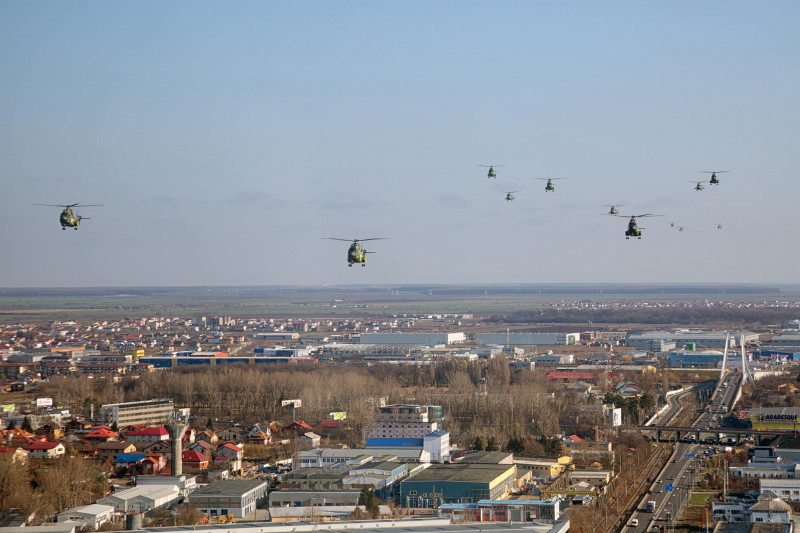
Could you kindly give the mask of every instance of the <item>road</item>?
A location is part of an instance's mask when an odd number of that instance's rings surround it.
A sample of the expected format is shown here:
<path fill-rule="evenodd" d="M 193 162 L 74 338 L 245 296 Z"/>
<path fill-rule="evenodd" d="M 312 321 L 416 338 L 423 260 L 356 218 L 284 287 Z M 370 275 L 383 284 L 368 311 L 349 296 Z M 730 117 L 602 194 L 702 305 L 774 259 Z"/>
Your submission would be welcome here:
<path fill-rule="evenodd" d="M 668 518 L 677 520 L 681 506 L 687 501 L 695 476 L 693 470 L 701 470 L 706 458 L 707 446 L 702 444 L 689 442 L 677 442 L 674 452 L 666 466 L 654 481 L 647 493 L 641 501 L 629 520 L 625 532 L 642 533 L 667 524 Z M 741 374 L 729 372 L 717 386 L 711 400 L 711 411 L 703 413 L 692 425 L 696 427 L 715 427 L 730 409 L 741 381 Z M 647 501 L 655 501 L 654 512 L 647 512 Z M 664 420 L 669 420 L 667 414 L 673 410 L 672 408 L 664 415 Z M 630 525 L 638 519 L 638 526 Z"/>

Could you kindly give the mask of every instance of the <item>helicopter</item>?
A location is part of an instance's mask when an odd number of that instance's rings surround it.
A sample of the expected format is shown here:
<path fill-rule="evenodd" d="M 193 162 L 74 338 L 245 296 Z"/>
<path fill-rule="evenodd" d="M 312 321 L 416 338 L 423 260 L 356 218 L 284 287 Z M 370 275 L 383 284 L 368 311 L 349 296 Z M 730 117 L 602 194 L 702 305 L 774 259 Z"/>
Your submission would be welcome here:
<path fill-rule="evenodd" d="M 617 215 L 618 213 L 617 207 L 620 207 L 626 205 L 624 204 L 618 204 L 616 205 L 607 205 L 605 206 L 610 208 L 610 209 L 608 213 L 610 215 Z"/>
<path fill-rule="evenodd" d="M 356 263 L 360 263 L 365 268 L 367 260 L 366 253 L 376 253 L 374 252 L 369 252 L 360 246 L 360 242 L 386 239 L 384 238 L 369 238 L 367 239 L 352 239 L 352 243 L 348 251 L 347 258 L 348 266 L 351 267 Z M 351 242 L 351 239 L 331 238 L 325 238 L 327 239 L 347 242 Z"/>
<path fill-rule="evenodd" d="M 720 224 L 718 224 L 717 227 L 718 230 L 723 228 L 724 227 Z"/>
<path fill-rule="evenodd" d="M 720 180 L 717 177 L 717 173 L 724 173 L 729 171 L 703 171 L 699 173 L 704 173 L 711 174 L 710 181 L 709 179 L 709 184 L 714 185 L 719 184 Z"/>
<path fill-rule="evenodd" d="M 704 188 L 702 184 L 705 182 L 703 181 L 691 181 L 691 182 L 696 184 L 695 189 L 695 190 L 700 191 L 704 190 Z"/>
<path fill-rule="evenodd" d="M 86 207 L 101 206 L 105 204 L 80 204 L 76 203 L 67 205 L 59 204 L 32 204 L 35 205 L 58 207 L 64 208 L 60 215 L 60 222 L 63 231 L 68 227 L 72 227 L 76 231 L 80 225 L 82 219 L 89 219 L 89 217 L 83 217 L 72 212 L 72 208 L 79 207 Z"/>
<path fill-rule="evenodd" d="M 639 215 L 631 215 L 629 220 L 628 227 L 625 233 L 626 239 L 628 239 L 631 237 L 636 237 L 641 240 L 642 231 L 641 230 L 646 228 L 638 227 L 636 220 L 638 218 L 649 217 L 662 216 L 664 215 L 644 214 Z M 629 215 L 620 215 L 614 216 L 626 217 Z"/>
<path fill-rule="evenodd" d="M 514 193 L 519 192 L 517 191 L 509 191 L 508 193 L 507 191 L 506 198 L 505 196 L 506 201 L 511 201 L 515 200 Z"/>
<path fill-rule="evenodd" d="M 551 182 L 554 180 L 567 179 L 565 178 L 535 178 L 533 179 L 546 180 L 545 191 L 548 192 L 554 192 L 555 190 L 554 184 Z"/>
<path fill-rule="evenodd" d="M 483 167 L 487 167 L 489 168 L 487 176 L 487 178 L 496 178 L 497 175 L 495 170 L 493 169 L 496 167 L 501 167 L 505 165 L 479 165 L 477 166 Z"/>

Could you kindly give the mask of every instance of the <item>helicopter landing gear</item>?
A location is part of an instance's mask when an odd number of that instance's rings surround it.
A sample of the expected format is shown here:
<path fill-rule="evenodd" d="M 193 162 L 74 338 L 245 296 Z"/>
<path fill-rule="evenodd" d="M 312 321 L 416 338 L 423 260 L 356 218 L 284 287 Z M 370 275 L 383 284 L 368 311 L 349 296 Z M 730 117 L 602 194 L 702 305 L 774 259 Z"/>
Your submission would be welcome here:
<path fill-rule="evenodd" d="M 362 263 L 362 268 L 366 266 L 366 264 Z"/>
<path fill-rule="evenodd" d="M 76 231 L 79 229 L 76 227 L 72 228 Z"/>
<path fill-rule="evenodd" d="M 62 227 L 62 231 L 65 231 L 66 229 L 66 227 Z"/>
<path fill-rule="evenodd" d="M 630 237 L 626 236 L 626 240 L 629 240 L 629 238 Z"/>
<path fill-rule="evenodd" d="M 353 266 L 350 262 L 348 265 L 348 267 L 352 267 Z"/>
<path fill-rule="evenodd" d="M 640 237 L 639 235 L 638 240 L 641 240 L 641 236 Z"/>

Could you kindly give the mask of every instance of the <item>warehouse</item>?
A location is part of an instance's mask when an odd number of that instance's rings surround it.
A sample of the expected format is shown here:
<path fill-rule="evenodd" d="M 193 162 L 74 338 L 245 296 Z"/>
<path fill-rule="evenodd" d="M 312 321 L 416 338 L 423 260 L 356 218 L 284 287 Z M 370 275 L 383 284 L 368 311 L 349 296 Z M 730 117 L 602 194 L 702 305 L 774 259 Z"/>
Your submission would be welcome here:
<path fill-rule="evenodd" d="M 499 332 L 497 333 L 482 333 L 476 334 L 476 338 L 477 342 L 484 345 L 491 344 L 510 345 L 514 346 L 537 345 L 574 345 L 580 343 L 580 332 L 575 333 L 543 332 Z"/>
<path fill-rule="evenodd" d="M 434 465 L 400 483 L 401 503 L 408 508 L 436 508 L 445 503 L 468 503 L 486 499 L 498 500 L 503 498 L 516 488 L 517 467 L 512 464 L 490 464 L 461 463 Z"/>
<path fill-rule="evenodd" d="M 743 335 L 745 343 L 751 343 L 759 340 L 758 334 L 750 331 L 706 331 L 682 329 L 663 330 L 638 332 L 628 332 L 625 341 L 627 346 L 647 349 L 653 346 L 653 340 L 658 339 L 675 343 L 678 348 L 693 344 L 699 347 L 707 348 L 724 349 L 726 338 L 729 338 L 729 348 L 738 347 L 740 339 Z"/>
<path fill-rule="evenodd" d="M 360 335 L 360 342 L 364 344 L 411 344 L 427 346 L 429 347 L 463 343 L 467 340 L 464 332 L 453 332 L 451 333 L 364 333 Z"/>
<path fill-rule="evenodd" d="M 268 488 L 268 481 L 255 479 L 253 480 L 238 479 L 217 481 L 201 488 L 189 495 L 189 502 L 203 512 L 211 516 L 232 514 L 235 518 L 241 518 L 253 512 L 261 504 L 266 501 Z"/>

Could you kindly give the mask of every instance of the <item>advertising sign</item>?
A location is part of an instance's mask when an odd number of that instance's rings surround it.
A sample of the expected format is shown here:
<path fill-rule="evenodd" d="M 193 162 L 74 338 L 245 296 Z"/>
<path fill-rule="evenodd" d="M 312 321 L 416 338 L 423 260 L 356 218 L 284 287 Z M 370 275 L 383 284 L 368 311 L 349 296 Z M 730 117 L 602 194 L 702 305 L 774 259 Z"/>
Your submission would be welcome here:
<path fill-rule="evenodd" d="M 283 400 L 281 404 L 283 406 L 292 406 L 295 408 L 300 408 L 302 404 L 302 400 L 300 399 L 295 399 L 291 400 Z"/>
<path fill-rule="evenodd" d="M 37 398 L 36 402 L 36 406 L 37 408 L 48 407 L 52 407 L 53 403 L 53 402 L 52 398 Z"/>
<path fill-rule="evenodd" d="M 2 405 L 2 412 L 13 412 L 15 409 L 15 404 L 6 404 Z"/>
<path fill-rule="evenodd" d="M 347 414 L 346 412 L 331 412 L 330 414 L 329 412 L 330 419 L 334 421 L 339 421 L 346 420 Z"/>
<path fill-rule="evenodd" d="M 611 412 L 611 422 L 612 427 L 622 426 L 622 408 L 614 408 Z"/>

